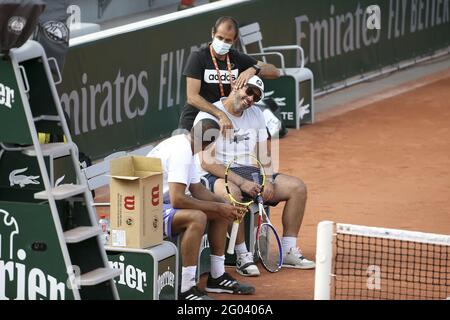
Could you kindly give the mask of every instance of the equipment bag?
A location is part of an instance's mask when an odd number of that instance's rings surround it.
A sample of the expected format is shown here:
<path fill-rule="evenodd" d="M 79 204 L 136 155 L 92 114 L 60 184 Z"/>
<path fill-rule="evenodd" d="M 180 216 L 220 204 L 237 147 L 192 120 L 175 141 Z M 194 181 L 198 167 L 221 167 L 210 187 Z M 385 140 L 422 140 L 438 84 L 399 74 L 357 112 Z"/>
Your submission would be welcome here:
<path fill-rule="evenodd" d="M 10 49 L 21 47 L 30 37 L 34 31 L 40 15 L 44 11 L 45 5 L 44 1 L 38 0 L 2 0 L 0 3 L 0 53 L 7 53 Z"/>

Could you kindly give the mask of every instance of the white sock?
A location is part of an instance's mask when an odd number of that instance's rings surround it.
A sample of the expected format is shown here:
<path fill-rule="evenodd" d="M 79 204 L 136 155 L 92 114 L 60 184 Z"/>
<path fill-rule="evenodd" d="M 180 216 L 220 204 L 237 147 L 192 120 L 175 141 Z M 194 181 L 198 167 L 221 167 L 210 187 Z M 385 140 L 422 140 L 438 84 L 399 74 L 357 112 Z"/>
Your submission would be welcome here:
<path fill-rule="evenodd" d="M 182 267 L 182 275 L 181 292 L 183 293 L 187 291 L 196 285 L 195 277 L 197 268 L 197 266 L 190 266 L 186 267 Z"/>
<path fill-rule="evenodd" d="M 247 253 L 248 251 L 248 249 L 247 249 L 245 241 L 240 244 L 236 244 L 235 247 L 235 252 L 237 255 Z"/>
<path fill-rule="evenodd" d="M 283 251 L 284 253 L 288 253 L 289 252 L 291 248 L 295 248 L 297 245 L 297 238 L 295 237 L 283 237 L 281 242 L 282 244 Z"/>
<path fill-rule="evenodd" d="M 223 254 L 222 256 L 210 255 L 211 267 L 211 272 L 210 270 L 211 276 L 215 279 L 216 279 L 223 275 L 225 272 L 225 268 L 224 264 L 225 260 L 225 256 Z"/>

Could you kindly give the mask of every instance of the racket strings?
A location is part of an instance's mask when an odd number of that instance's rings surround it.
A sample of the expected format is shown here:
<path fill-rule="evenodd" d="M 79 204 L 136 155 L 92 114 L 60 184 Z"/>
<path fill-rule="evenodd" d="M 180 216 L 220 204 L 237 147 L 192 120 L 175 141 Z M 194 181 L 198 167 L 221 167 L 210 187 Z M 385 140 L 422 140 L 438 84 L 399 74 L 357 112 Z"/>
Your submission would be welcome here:
<path fill-rule="evenodd" d="M 282 257 L 281 244 L 278 236 L 272 226 L 268 224 L 262 224 L 259 230 L 257 241 L 257 246 L 261 260 L 266 269 L 271 272 L 275 272 L 279 270 L 282 264 Z"/>
<path fill-rule="evenodd" d="M 258 181 L 257 183 L 261 185 L 263 184 L 264 178 L 263 174 L 264 174 L 260 168 L 252 166 L 244 165 L 237 165 L 232 167 L 231 166 L 231 171 L 245 179 L 253 182 Z M 242 193 L 243 201 L 249 201 L 254 199 L 249 195 L 245 193 Z"/>
<path fill-rule="evenodd" d="M 232 167 L 231 166 L 231 171 L 245 179 L 253 182 L 254 181 L 254 177 L 257 177 L 258 184 L 262 184 L 263 180 L 263 173 L 262 173 L 260 168 L 254 166 L 242 165 L 237 165 Z"/>

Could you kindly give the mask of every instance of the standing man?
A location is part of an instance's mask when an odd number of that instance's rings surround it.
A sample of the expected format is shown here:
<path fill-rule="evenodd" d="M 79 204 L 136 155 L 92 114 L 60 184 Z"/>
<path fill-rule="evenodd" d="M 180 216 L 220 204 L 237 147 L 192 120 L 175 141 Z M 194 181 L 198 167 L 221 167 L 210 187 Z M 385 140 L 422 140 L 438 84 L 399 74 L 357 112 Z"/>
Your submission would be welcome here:
<path fill-rule="evenodd" d="M 263 97 L 264 85 L 260 77 L 254 76 L 248 80 L 246 85 L 240 89 L 233 89 L 229 96 L 215 103 L 216 107 L 226 114 L 232 122 L 234 129 L 234 140 L 228 136 L 220 135 L 212 147 L 201 153 L 200 161 L 202 167 L 207 173 L 206 178 L 212 191 L 223 198 L 227 198 L 224 179 L 225 171 L 225 166 L 237 156 L 248 154 L 257 154 L 263 164 L 267 177 L 262 196 L 266 204 L 275 206 L 280 202 L 286 202 L 282 214 L 283 236 L 281 240 L 283 249 L 283 267 L 302 269 L 311 269 L 315 267 L 315 263 L 305 258 L 297 246 L 297 239 L 303 219 L 307 196 L 306 186 L 299 178 L 280 173 L 273 173 L 270 152 L 267 142 L 268 137 L 262 112 L 255 104 Z M 244 241 L 245 231 L 241 223 L 236 241 L 235 251 L 236 255 L 236 271 L 240 274 L 246 276 L 259 276 L 259 271 L 253 260 L 253 254 L 249 252 Z M 262 190 L 259 185 L 243 178 L 237 174 L 231 173 L 228 178 L 228 185 L 235 199 L 242 200 L 243 197 L 254 197 Z M 195 120 L 194 125 L 206 119 L 215 119 L 210 114 L 200 111 Z"/>
<path fill-rule="evenodd" d="M 188 134 L 175 135 L 163 141 L 150 151 L 147 156 L 161 159 L 164 175 L 163 180 L 163 199 L 164 203 L 163 212 L 164 235 L 172 239 L 182 233 L 180 253 L 182 258 L 182 270 L 181 291 L 178 297 L 182 300 L 212 300 L 206 294 L 196 286 L 195 277 L 197 269 L 197 260 L 202 238 L 208 221 L 208 237 L 211 248 L 211 273 L 207 283 L 214 282 L 217 288 L 224 288 L 229 291 L 219 291 L 237 294 L 253 294 L 255 288 L 238 282 L 228 274 L 224 272 L 224 260 L 216 258 L 224 255 L 227 226 L 234 219 L 242 217 L 241 209 L 228 203 L 222 198 L 212 193 L 201 184 L 197 168 L 194 161 L 194 155 L 203 150 L 220 135 L 219 126 L 216 122 L 210 119 L 206 119 L 197 123 Z M 186 195 L 186 190 L 190 191 L 191 195 Z"/>
<path fill-rule="evenodd" d="M 186 67 L 183 74 L 186 76 L 187 102 L 182 112 L 180 119 L 179 127 L 189 131 L 192 127 L 195 118 L 199 111 L 203 111 L 212 115 L 218 119 L 222 130 L 227 129 L 232 129 L 232 124 L 226 113 L 214 106 L 213 103 L 230 94 L 232 85 L 242 88 L 252 76 L 257 75 L 263 78 L 274 79 L 280 76 L 279 70 L 273 65 L 258 61 L 251 57 L 231 48 L 237 39 L 239 26 L 236 20 L 231 17 L 221 17 L 216 22 L 212 29 L 212 42 L 205 48 L 190 54 Z"/>

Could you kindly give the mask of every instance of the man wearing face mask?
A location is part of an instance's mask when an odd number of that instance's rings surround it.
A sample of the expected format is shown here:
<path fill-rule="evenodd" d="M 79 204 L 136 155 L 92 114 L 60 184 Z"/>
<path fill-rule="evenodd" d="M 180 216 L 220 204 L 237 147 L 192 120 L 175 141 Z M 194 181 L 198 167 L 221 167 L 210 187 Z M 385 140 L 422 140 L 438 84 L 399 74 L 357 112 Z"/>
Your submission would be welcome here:
<path fill-rule="evenodd" d="M 183 73 L 186 77 L 187 101 L 180 118 L 179 128 L 191 130 L 195 118 L 199 111 L 204 111 L 214 116 L 218 119 L 222 130 L 231 129 L 233 128 L 231 121 L 224 112 L 213 105 L 213 103 L 230 94 L 232 85 L 239 89 L 246 85 L 247 81 L 254 75 L 268 79 L 274 79 L 280 76 L 279 70 L 273 65 L 258 61 L 249 56 L 231 48 L 237 38 L 238 32 L 238 23 L 233 17 L 221 17 L 216 22 L 212 30 L 212 41 L 207 47 L 192 53 L 189 57 Z"/>

